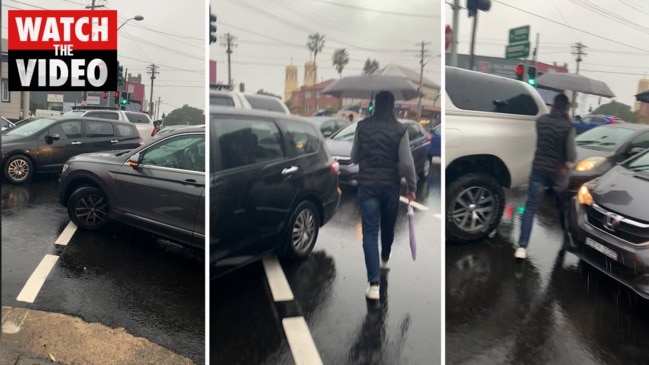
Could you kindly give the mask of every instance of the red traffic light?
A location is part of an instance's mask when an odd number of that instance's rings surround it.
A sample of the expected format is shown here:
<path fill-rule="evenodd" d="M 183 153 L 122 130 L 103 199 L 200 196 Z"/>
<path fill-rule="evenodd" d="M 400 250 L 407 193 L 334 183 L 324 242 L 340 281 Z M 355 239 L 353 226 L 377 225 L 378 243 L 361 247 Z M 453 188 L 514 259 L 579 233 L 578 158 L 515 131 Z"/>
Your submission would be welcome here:
<path fill-rule="evenodd" d="M 515 69 L 516 75 L 516 79 L 520 81 L 522 81 L 523 80 L 524 66 L 523 64 L 519 64 Z"/>
<path fill-rule="evenodd" d="M 517 66 L 516 69 L 516 74 L 518 75 L 522 75 L 523 73 L 523 67 L 519 66 Z"/>
<path fill-rule="evenodd" d="M 119 97 L 119 92 L 118 91 L 114 91 L 114 96 L 115 98 Z"/>

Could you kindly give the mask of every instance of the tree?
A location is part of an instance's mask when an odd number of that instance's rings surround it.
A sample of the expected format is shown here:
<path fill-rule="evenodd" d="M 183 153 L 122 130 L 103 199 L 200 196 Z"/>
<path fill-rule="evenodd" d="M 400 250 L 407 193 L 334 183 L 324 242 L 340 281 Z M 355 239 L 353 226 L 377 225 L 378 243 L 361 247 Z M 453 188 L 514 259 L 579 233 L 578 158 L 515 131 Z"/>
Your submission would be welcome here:
<path fill-rule="evenodd" d="M 369 57 L 365 62 L 363 69 L 363 73 L 367 75 L 372 74 L 378 70 L 380 66 L 379 67 L 379 63 L 376 59 L 372 60 Z"/>
<path fill-rule="evenodd" d="M 164 120 L 164 124 L 168 126 L 171 125 L 200 125 L 205 124 L 205 116 L 203 110 L 193 107 L 189 106 L 186 104 L 181 108 L 179 108 L 172 111 L 167 115 Z"/>
<path fill-rule="evenodd" d="M 350 60 L 349 55 L 346 49 L 342 48 L 340 49 L 336 49 L 332 57 L 332 63 L 336 68 L 336 69 L 339 74 L 339 78 L 341 78 L 342 72 L 344 68 L 349 62 Z"/>
<path fill-rule="evenodd" d="M 257 92 L 257 94 L 270 96 L 275 97 L 281 100 L 282 98 L 281 96 L 268 92 L 267 92 L 263 89 L 259 89 Z"/>
<path fill-rule="evenodd" d="M 325 35 L 321 35 L 320 33 L 313 33 L 308 36 L 307 46 L 309 50 L 313 55 L 313 61 L 315 65 L 316 63 L 317 54 L 321 52 L 324 46 L 325 42 Z"/>
<path fill-rule="evenodd" d="M 638 122 L 639 118 L 637 114 L 632 111 L 630 106 L 613 100 L 610 103 L 601 105 L 591 113 L 593 114 L 614 115 L 619 117 L 627 122 L 634 123 Z"/>

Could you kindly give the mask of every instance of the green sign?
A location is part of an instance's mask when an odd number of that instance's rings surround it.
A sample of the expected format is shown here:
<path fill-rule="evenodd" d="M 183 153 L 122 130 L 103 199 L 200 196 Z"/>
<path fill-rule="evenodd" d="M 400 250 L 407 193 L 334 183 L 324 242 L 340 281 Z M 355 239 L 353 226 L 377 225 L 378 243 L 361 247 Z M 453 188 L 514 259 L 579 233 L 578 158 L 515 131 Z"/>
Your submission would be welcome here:
<path fill-rule="evenodd" d="M 526 58 L 530 55 L 530 41 L 522 42 L 515 44 L 511 44 L 506 46 L 506 51 L 505 58 L 509 59 Z"/>
<path fill-rule="evenodd" d="M 509 35 L 509 44 L 511 44 L 519 42 L 529 41 L 530 26 L 526 24 L 526 26 L 519 27 L 511 29 L 510 28 Z"/>

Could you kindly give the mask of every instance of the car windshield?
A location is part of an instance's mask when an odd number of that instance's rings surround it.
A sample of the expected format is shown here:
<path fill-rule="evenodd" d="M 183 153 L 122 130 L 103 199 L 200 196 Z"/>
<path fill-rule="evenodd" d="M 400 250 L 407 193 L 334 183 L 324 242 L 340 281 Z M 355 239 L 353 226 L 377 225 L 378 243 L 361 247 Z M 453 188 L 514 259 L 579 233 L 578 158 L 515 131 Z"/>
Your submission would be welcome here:
<path fill-rule="evenodd" d="M 353 141 L 356 128 L 358 121 L 357 123 L 353 123 L 347 126 L 340 130 L 330 137 L 330 138 L 334 140 L 345 141 Z"/>
<path fill-rule="evenodd" d="M 64 116 L 78 116 L 76 117 L 82 116 L 87 112 L 83 110 L 71 110 L 62 114 Z"/>
<path fill-rule="evenodd" d="M 626 163 L 626 167 L 631 170 L 637 172 L 642 172 L 645 174 L 649 174 L 649 151 L 646 152 Z"/>
<path fill-rule="evenodd" d="M 46 118 L 41 118 L 26 122 L 14 128 L 6 131 L 5 135 L 16 136 L 29 136 L 33 134 L 38 132 L 54 123 L 57 120 Z"/>
<path fill-rule="evenodd" d="M 628 140 L 634 133 L 634 131 L 629 129 L 623 128 L 605 126 L 601 126 L 592 129 L 581 134 L 575 139 L 576 146 L 592 149 L 613 150 Z"/>

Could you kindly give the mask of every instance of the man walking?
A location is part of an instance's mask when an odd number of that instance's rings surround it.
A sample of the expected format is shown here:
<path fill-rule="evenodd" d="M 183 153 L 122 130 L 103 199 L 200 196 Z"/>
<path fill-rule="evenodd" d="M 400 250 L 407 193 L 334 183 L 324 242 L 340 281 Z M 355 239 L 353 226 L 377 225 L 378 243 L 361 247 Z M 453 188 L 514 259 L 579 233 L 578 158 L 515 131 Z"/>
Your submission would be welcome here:
<path fill-rule="evenodd" d="M 559 93 L 555 98 L 551 113 L 539 117 L 536 123 L 536 132 L 537 138 L 536 149 L 529 181 L 527 199 L 522 219 L 520 237 L 515 255 L 516 259 L 524 259 L 526 255 L 526 248 L 529 243 L 534 217 L 546 189 L 553 189 L 555 194 L 555 201 L 561 226 L 565 231 L 564 218 L 568 202 L 568 189 L 570 169 L 576 158 L 575 137 L 575 129 L 568 116 L 569 104 L 567 96 Z"/>
<path fill-rule="evenodd" d="M 359 164 L 358 183 L 358 198 L 362 219 L 363 247 L 369 287 L 366 292 L 366 298 L 374 300 L 379 300 L 380 269 L 387 270 L 393 241 L 399 201 L 401 176 L 405 175 L 407 183 L 407 198 L 411 201 L 415 199 L 416 183 L 415 168 L 406 127 L 397 120 L 394 114 L 394 95 L 384 90 L 377 94 L 374 115 L 358 122 L 351 154 L 352 162 Z M 378 241 L 379 228 L 381 233 L 381 250 L 379 258 Z"/>

